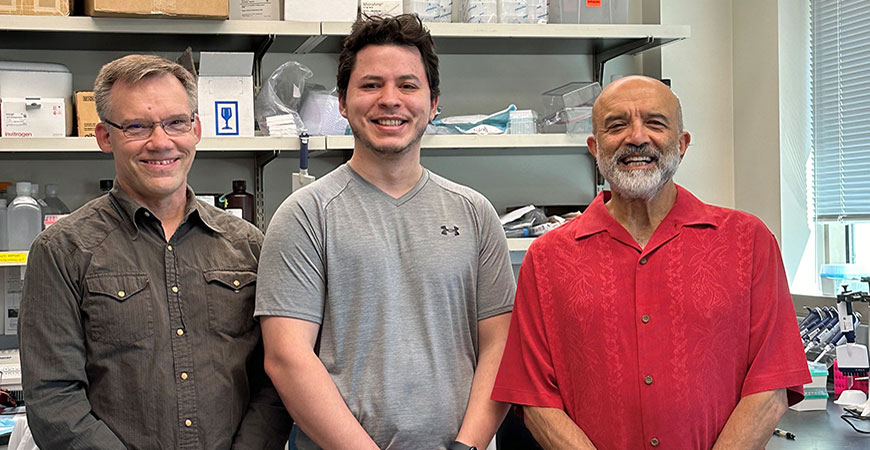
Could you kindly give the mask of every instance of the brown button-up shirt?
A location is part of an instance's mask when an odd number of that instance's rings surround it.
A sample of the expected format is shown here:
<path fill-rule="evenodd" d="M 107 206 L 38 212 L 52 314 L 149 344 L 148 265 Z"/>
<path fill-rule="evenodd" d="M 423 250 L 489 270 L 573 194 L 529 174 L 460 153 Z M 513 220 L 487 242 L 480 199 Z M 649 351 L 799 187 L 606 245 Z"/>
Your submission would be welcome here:
<path fill-rule="evenodd" d="M 292 423 L 264 370 L 260 327 L 253 317 L 257 265 L 263 236 L 254 226 L 195 199 L 188 187 L 185 219 L 167 243 L 159 219 L 116 187 L 111 193 L 90 202 L 41 234 L 30 250 L 20 311 L 19 326 L 24 391 L 29 424 L 37 444 L 44 449 L 282 449 Z"/>

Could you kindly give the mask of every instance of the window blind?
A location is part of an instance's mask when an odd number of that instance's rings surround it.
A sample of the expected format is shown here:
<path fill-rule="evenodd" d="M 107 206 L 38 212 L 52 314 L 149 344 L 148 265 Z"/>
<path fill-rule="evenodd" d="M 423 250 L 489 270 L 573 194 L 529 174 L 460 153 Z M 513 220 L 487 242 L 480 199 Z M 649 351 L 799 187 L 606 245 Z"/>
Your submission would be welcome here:
<path fill-rule="evenodd" d="M 846 222 L 870 221 L 870 0 L 811 0 L 811 61 L 813 172 L 813 206 L 817 222 L 841 221 Z"/>

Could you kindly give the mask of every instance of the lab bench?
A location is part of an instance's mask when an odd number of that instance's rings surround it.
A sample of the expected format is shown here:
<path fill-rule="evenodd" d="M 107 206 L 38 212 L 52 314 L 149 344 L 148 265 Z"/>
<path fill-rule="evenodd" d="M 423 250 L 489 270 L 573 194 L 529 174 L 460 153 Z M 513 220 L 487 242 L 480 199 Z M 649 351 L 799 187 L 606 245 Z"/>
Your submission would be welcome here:
<path fill-rule="evenodd" d="M 780 421 L 778 428 L 794 433 L 796 436 L 795 440 L 788 440 L 783 437 L 773 436 L 766 447 L 767 450 L 865 450 L 870 449 L 870 435 L 860 434 L 855 431 L 844 421 L 840 417 L 844 412 L 842 407 L 833 403 L 833 399 L 829 399 L 826 411 L 796 411 L 789 409 Z M 857 428 L 870 431 L 870 421 L 855 421 Z"/>

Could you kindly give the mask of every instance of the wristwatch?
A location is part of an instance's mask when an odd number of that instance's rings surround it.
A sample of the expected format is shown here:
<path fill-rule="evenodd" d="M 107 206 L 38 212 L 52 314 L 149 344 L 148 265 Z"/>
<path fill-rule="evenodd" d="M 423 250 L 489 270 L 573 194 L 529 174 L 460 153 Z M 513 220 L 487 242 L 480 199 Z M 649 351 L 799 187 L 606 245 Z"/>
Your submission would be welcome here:
<path fill-rule="evenodd" d="M 451 445 L 447 447 L 447 450 L 478 450 L 477 447 L 473 446 L 469 446 L 465 444 L 458 441 L 454 441 Z"/>

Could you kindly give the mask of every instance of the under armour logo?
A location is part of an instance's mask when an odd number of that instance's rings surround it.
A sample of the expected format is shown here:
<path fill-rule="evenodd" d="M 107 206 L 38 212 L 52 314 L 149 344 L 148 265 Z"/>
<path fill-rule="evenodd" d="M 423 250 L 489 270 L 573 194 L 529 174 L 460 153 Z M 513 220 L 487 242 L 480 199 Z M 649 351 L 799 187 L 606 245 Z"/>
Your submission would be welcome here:
<path fill-rule="evenodd" d="M 445 225 L 441 225 L 441 234 L 444 235 L 448 235 L 448 233 L 452 233 L 455 235 L 453 236 L 457 236 L 461 233 L 459 233 L 459 229 L 458 227 L 454 225 L 452 229 L 448 229 Z"/>

